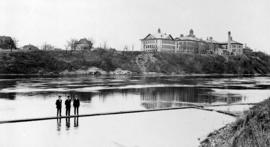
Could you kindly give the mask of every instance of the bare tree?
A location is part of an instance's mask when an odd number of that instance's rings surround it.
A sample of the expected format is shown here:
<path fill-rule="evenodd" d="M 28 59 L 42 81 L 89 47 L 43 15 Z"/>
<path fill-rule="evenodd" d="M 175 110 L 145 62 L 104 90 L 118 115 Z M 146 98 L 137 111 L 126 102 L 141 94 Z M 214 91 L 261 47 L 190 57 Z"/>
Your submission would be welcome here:
<path fill-rule="evenodd" d="M 41 46 L 41 49 L 46 51 L 47 50 L 54 50 L 54 46 L 53 46 L 49 44 L 45 43 Z"/>
<path fill-rule="evenodd" d="M 128 45 L 125 45 L 123 51 L 128 51 Z"/>
<path fill-rule="evenodd" d="M 94 47 L 95 41 L 93 38 L 89 38 L 88 36 L 87 40 L 89 40 L 92 44 L 92 49 Z"/>
<path fill-rule="evenodd" d="M 68 50 L 68 48 L 71 52 L 72 51 L 76 50 L 77 46 L 79 43 L 80 42 L 76 39 L 71 39 L 67 41 L 66 49 Z"/>
<path fill-rule="evenodd" d="M 11 46 L 11 52 L 13 47 L 14 48 L 17 49 L 19 40 L 14 37 L 12 39 L 14 44 L 12 48 Z"/>
<path fill-rule="evenodd" d="M 103 48 L 106 49 L 108 48 L 107 41 L 104 41 L 103 44 Z"/>

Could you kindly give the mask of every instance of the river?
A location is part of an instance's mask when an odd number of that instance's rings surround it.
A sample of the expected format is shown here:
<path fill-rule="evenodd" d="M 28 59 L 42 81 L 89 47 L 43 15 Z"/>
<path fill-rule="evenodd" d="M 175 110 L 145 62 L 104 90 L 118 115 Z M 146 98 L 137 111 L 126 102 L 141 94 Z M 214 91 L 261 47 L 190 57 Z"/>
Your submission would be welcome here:
<path fill-rule="evenodd" d="M 67 96 L 78 97 L 81 101 L 80 114 L 88 114 L 106 112 L 112 112 L 134 110 L 140 110 L 189 106 L 192 104 L 215 106 L 208 108 L 236 113 L 242 113 L 247 110 L 252 106 L 242 105 L 216 106 L 214 105 L 227 104 L 252 103 L 260 102 L 270 97 L 270 78 L 268 77 L 200 76 L 128 76 L 104 76 L 98 77 L 88 76 L 66 77 L 8 77 L 2 76 L 0 79 L 0 121 L 17 119 L 41 117 L 48 117 L 56 115 L 55 101 L 60 94 L 64 101 Z M 177 110 L 131 114 L 125 114 L 108 116 L 88 117 L 76 119 L 62 119 L 61 121 L 53 120 L 5 124 L 0 124 L 0 146 L 72 146 L 76 146 L 149 147 L 157 147 L 198 146 L 200 139 L 204 138 L 208 133 L 225 125 L 235 120 L 235 118 L 223 114 L 195 109 L 183 109 Z"/>

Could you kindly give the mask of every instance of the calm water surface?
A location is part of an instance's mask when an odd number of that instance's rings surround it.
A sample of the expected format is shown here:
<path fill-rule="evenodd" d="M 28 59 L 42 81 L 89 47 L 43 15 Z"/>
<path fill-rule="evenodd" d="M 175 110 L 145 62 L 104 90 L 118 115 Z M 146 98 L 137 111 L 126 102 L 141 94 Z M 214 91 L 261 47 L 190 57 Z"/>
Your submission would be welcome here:
<path fill-rule="evenodd" d="M 181 102 L 200 104 L 224 104 L 260 102 L 270 96 L 270 77 L 264 77 L 184 77 L 180 76 L 146 77 L 134 77 L 118 76 L 116 77 L 71 77 L 49 78 L 8 78 L 4 77 L 0 78 L 0 120 L 52 116 L 56 116 L 55 103 L 56 98 L 60 95 L 65 99 L 68 95 L 74 97 L 78 97 L 81 101 L 80 114 L 86 114 L 102 112 L 110 112 L 128 110 L 138 110 L 187 106 Z M 192 109 L 183 110 L 137 114 L 87 118 L 81 118 L 77 121 L 73 119 L 68 120 L 62 119 L 61 122 L 53 121 L 32 122 L 13 124 L 6 124 L 0 125 L 0 146 L 16 146 L 20 144 L 27 146 L 59 146 L 64 143 L 67 146 L 73 146 L 77 143 L 81 146 L 141 146 L 145 147 L 170 146 L 195 146 L 199 143 L 198 138 L 202 137 L 214 129 L 220 128 L 225 124 L 234 120 L 234 118 L 213 112 L 208 112 Z M 224 106 L 213 108 L 228 111 L 241 112 L 248 109 L 248 106 Z M 30 138 L 30 140 L 24 139 L 25 137 Z M 35 141 L 30 141 L 34 137 Z"/>

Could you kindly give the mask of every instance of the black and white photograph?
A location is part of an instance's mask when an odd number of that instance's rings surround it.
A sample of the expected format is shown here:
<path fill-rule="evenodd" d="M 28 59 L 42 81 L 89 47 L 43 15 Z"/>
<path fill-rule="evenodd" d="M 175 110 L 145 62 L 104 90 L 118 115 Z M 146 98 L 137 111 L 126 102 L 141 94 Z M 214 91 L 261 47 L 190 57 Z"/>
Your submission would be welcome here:
<path fill-rule="evenodd" d="M 104 0 L 0 0 L 0 147 L 270 147 L 270 47 L 269 43 L 270 35 L 270 0 Z"/>

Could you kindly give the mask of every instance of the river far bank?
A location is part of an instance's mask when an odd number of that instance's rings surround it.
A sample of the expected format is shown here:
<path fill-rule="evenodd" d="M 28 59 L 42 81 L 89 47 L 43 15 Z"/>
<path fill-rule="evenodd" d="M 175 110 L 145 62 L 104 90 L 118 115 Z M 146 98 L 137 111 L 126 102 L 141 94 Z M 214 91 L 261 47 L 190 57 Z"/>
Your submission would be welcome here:
<path fill-rule="evenodd" d="M 249 110 L 247 111 L 240 117 L 234 122 L 223 127 L 209 134 L 206 139 L 205 139 L 200 143 L 200 147 L 266 147 L 270 146 L 270 99 L 268 99 L 254 106 Z"/>
<path fill-rule="evenodd" d="M 210 55 L 190 54 L 168 53 L 159 52 L 155 53 L 148 53 L 136 51 L 131 52 L 119 51 L 112 49 L 104 49 L 101 48 L 90 51 L 73 51 L 73 52 L 61 50 L 43 51 L 40 50 L 36 51 L 27 51 L 5 52 L 0 52 L 0 74 L 15 74 L 38 75 L 193 75 L 216 74 L 223 75 L 221 74 L 244 75 L 265 75 L 270 73 L 270 60 L 269 56 L 261 52 L 252 52 L 252 53 L 240 56 L 228 56 Z"/>

